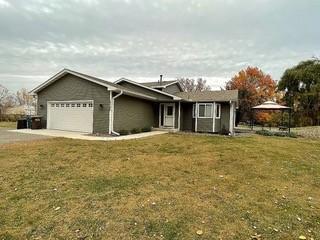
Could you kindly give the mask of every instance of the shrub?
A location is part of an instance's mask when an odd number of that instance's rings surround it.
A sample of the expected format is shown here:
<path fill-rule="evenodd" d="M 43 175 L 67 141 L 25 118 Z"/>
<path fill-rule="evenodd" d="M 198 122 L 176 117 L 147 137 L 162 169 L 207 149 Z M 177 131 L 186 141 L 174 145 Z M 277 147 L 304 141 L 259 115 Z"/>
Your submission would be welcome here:
<path fill-rule="evenodd" d="M 255 132 L 257 133 L 256 134 L 262 135 L 265 136 L 273 136 L 273 133 L 269 131 L 265 130 L 259 130 Z"/>
<path fill-rule="evenodd" d="M 133 128 L 131 131 L 132 134 L 140 133 L 141 131 L 141 129 L 137 128 Z"/>
<path fill-rule="evenodd" d="M 282 132 L 276 132 L 275 131 L 274 136 L 285 137 L 297 138 L 297 134 L 290 132 L 292 133 Z"/>
<path fill-rule="evenodd" d="M 143 132 L 150 132 L 152 130 L 151 127 L 145 127 L 140 130 Z"/>
<path fill-rule="evenodd" d="M 286 132 L 273 132 L 265 130 L 258 130 L 260 131 L 256 131 L 256 135 L 257 134 L 265 136 L 270 136 L 285 137 L 297 138 L 297 135 L 294 133 L 290 133 L 290 134 Z"/>
<path fill-rule="evenodd" d="M 128 135 L 129 133 L 129 131 L 127 130 L 120 130 L 119 133 L 121 135 Z"/>

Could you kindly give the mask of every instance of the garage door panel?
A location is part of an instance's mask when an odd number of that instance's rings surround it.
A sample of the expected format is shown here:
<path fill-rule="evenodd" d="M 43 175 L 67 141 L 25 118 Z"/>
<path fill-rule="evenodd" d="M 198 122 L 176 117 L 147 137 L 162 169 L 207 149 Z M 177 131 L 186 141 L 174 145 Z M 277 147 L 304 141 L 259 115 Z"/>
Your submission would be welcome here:
<path fill-rule="evenodd" d="M 59 101 L 52 103 L 53 102 L 48 103 L 48 129 L 64 130 L 71 131 L 75 131 L 93 133 L 93 105 L 92 101 L 74 102 L 76 103 Z"/>

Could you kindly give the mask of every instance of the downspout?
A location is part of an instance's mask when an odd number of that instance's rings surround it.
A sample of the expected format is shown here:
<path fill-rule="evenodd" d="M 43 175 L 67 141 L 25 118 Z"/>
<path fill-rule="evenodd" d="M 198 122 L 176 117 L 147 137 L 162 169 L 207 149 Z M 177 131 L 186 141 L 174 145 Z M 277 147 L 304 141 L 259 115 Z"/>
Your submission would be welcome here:
<path fill-rule="evenodd" d="M 115 99 L 122 95 L 123 93 L 122 89 L 120 92 L 120 93 L 113 97 L 112 96 L 112 92 L 110 92 L 111 96 L 111 104 L 110 108 L 111 112 L 111 131 L 108 131 L 112 134 L 119 136 L 120 135 L 119 133 L 114 131 L 113 129 L 114 125 L 114 105 Z"/>

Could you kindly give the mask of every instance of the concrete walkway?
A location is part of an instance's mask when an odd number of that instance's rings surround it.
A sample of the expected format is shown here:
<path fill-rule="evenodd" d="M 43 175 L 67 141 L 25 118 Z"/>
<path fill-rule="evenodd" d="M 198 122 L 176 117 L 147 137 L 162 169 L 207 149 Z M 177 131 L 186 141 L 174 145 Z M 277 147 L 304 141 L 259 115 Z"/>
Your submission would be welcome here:
<path fill-rule="evenodd" d="M 75 132 L 67 131 L 55 130 L 41 129 L 37 130 L 25 129 L 21 129 L 17 130 L 7 130 L 11 132 L 39 135 L 45 136 L 56 137 L 61 137 L 75 139 L 98 141 L 106 141 L 127 140 L 136 139 L 154 136 L 169 133 L 165 131 L 154 131 L 142 133 L 134 134 L 123 136 L 96 136 L 88 135 L 87 133 Z"/>

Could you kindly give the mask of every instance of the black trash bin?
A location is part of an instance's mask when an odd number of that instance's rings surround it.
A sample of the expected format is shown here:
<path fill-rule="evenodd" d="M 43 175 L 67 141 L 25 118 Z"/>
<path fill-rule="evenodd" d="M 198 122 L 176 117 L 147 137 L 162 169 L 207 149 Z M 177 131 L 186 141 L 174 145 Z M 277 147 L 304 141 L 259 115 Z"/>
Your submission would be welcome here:
<path fill-rule="evenodd" d="M 27 119 L 18 119 L 17 122 L 17 129 L 26 129 L 27 127 Z"/>
<path fill-rule="evenodd" d="M 42 128 L 42 124 L 41 120 L 42 122 L 42 117 L 40 116 L 35 116 L 31 117 L 31 129 L 40 129 Z"/>

